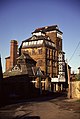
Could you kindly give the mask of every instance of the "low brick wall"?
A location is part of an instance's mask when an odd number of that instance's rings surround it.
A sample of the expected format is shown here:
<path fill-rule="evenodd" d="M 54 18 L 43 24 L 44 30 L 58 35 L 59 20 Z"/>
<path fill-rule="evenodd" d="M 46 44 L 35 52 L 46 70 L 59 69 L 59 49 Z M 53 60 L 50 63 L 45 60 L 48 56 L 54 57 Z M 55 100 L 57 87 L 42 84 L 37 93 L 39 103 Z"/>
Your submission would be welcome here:
<path fill-rule="evenodd" d="M 80 99 L 80 81 L 74 81 L 72 82 L 71 83 L 71 87 L 70 85 L 71 89 L 70 88 L 71 91 L 71 98 L 73 98 Z"/>

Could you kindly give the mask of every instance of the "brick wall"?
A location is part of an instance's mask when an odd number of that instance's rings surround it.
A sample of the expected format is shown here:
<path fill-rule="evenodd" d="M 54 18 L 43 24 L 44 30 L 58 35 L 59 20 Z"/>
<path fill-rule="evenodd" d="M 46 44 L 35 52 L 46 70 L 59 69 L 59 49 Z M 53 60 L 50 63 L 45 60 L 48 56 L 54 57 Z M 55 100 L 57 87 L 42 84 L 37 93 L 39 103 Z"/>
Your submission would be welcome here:
<path fill-rule="evenodd" d="M 5 58 L 6 62 L 6 71 L 9 70 L 10 66 L 10 57 L 6 57 L 8 58 Z"/>

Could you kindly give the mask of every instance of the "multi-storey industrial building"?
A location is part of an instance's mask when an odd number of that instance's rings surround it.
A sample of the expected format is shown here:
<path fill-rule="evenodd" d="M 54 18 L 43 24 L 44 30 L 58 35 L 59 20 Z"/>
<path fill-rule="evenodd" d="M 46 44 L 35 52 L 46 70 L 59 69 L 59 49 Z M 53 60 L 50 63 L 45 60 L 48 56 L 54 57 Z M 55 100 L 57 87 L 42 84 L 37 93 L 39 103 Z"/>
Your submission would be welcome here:
<path fill-rule="evenodd" d="M 44 73 L 44 74 L 48 75 L 52 78 L 57 77 L 62 74 L 65 78 L 65 71 L 64 66 L 65 68 L 64 52 L 62 50 L 62 33 L 59 29 L 57 25 L 53 25 L 55 26 L 49 26 L 36 29 L 33 33 L 32 31 L 32 37 L 30 37 L 30 38 L 23 41 L 22 40 L 21 49 L 21 54 L 25 52 L 26 53 L 27 53 L 37 62 L 37 66 L 41 68 L 41 69 Z"/>
<path fill-rule="evenodd" d="M 22 42 L 21 47 L 20 45 L 19 51 L 20 51 L 18 55 L 17 52 L 17 47 L 18 49 L 17 41 L 13 40 L 12 39 L 11 44 L 10 57 L 7 57 L 6 60 L 6 70 L 10 70 L 9 69 L 14 67 L 17 63 L 17 59 L 20 55 L 24 54 L 28 54 L 35 62 L 36 60 L 36 67 L 39 67 L 42 72 L 45 76 L 50 78 L 52 83 L 53 84 L 52 89 L 56 87 L 56 84 L 60 83 L 60 85 L 64 85 L 62 84 L 65 83 L 66 79 L 65 81 L 65 59 L 64 54 L 65 54 L 62 49 L 62 34 L 63 34 L 59 29 L 57 25 L 52 25 L 54 26 L 48 26 L 40 28 L 35 29 L 35 30 L 36 31 L 32 32 L 32 36 L 29 38 L 23 41 Z M 33 71 L 34 68 L 35 67 L 31 67 Z M 54 85 L 55 83 L 55 87 Z M 34 74 L 34 71 L 33 72 Z"/>

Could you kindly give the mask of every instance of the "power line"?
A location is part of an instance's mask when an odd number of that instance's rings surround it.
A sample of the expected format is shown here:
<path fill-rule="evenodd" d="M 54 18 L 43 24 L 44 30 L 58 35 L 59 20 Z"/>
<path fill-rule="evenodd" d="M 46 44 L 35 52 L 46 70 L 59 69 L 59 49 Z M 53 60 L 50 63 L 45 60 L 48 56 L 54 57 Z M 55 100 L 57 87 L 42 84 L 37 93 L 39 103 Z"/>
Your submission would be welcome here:
<path fill-rule="evenodd" d="M 72 55 L 69 60 L 70 62 L 73 57 L 80 44 L 80 40 L 79 42 Z"/>

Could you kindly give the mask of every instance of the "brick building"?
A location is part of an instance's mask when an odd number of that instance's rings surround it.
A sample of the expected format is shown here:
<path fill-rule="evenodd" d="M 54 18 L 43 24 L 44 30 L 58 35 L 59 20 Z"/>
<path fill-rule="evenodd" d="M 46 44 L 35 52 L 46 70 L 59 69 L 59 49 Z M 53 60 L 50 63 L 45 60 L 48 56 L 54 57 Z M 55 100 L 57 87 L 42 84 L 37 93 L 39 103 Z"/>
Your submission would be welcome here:
<path fill-rule="evenodd" d="M 57 25 L 52 25 L 54 26 L 48 26 L 40 28 L 35 29 L 34 33 L 33 31 L 32 33 L 32 37 L 29 38 L 23 41 L 22 42 L 20 49 L 21 53 L 21 54 L 25 52 L 26 53 L 27 53 L 37 62 L 36 65 L 37 66 L 41 68 L 42 72 L 45 72 L 43 73 L 51 78 L 51 83 L 53 84 L 52 86 L 52 90 L 56 89 L 56 87 L 62 87 L 63 89 L 63 85 L 64 85 L 66 81 L 65 76 L 65 54 L 62 49 L 62 34 L 63 34 L 59 29 Z"/>
<path fill-rule="evenodd" d="M 13 40 L 11 42 L 10 53 L 10 57 L 7 57 L 6 60 L 6 71 L 7 71 L 14 68 L 17 63 L 17 59 L 22 55 L 25 54 L 30 56 L 36 63 L 36 68 L 32 67 L 34 66 L 29 66 L 28 69 L 32 69 L 34 76 L 34 73 L 35 69 L 38 69 L 36 74 L 38 78 L 37 80 L 33 81 L 35 83 L 35 87 L 37 85 L 37 81 L 38 83 L 39 81 L 40 74 L 42 78 L 41 80 L 41 84 L 40 84 L 43 89 L 45 89 L 45 87 L 49 87 L 50 90 L 50 85 L 47 85 L 51 82 L 53 92 L 55 90 L 59 90 L 55 87 L 59 87 L 58 86 L 63 88 L 63 84 L 64 84 L 66 80 L 65 79 L 65 54 L 62 49 L 62 34 L 63 34 L 59 29 L 57 25 L 52 25 L 54 26 L 48 26 L 35 29 L 34 33 L 33 31 L 31 37 L 23 41 L 19 49 L 19 54 L 17 53 L 18 49 L 18 45 L 17 41 Z M 28 67 L 28 62 L 27 65 Z M 41 75 L 40 73 L 41 71 Z"/>
<path fill-rule="evenodd" d="M 50 77 L 54 77 L 58 76 L 59 72 L 59 62 L 58 64 L 59 60 L 59 57 L 62 57 L 63 62 L 64 60 L 64 54 L 62 50 L 62 32 L 59 30 L 57 25 L 53 26 L 49 26 L 36 29 L 33 33 L 32 31 L 32 37 L 28 39 L 27 39 L 24 41 L 22 41 L 21 48 L 21 53 L 25 52 L 29 54 L 37 63 L 37 66 L 41 67 L 41 70 L 45 72 L 44 73 L 50 76 Z"/>

